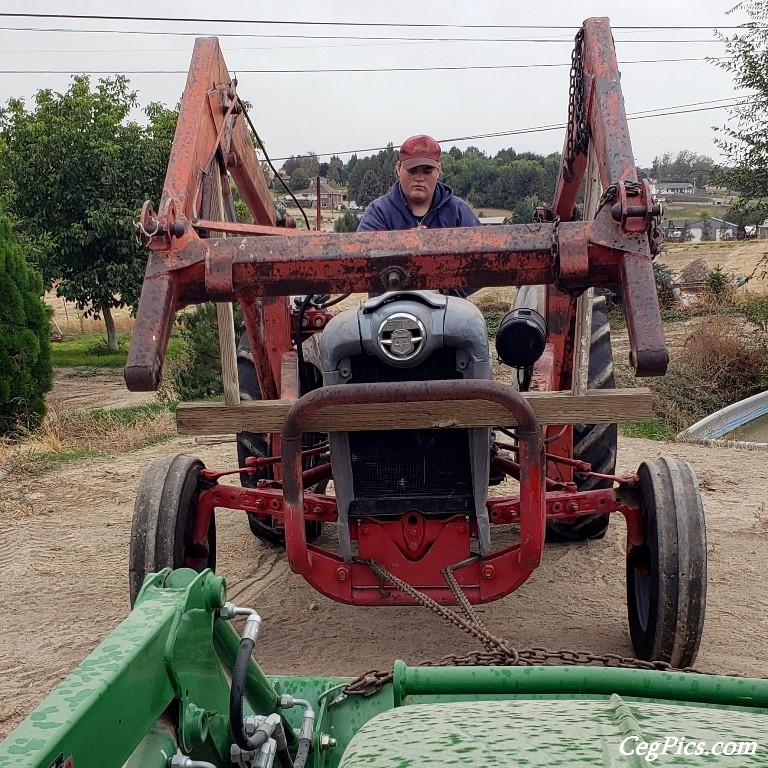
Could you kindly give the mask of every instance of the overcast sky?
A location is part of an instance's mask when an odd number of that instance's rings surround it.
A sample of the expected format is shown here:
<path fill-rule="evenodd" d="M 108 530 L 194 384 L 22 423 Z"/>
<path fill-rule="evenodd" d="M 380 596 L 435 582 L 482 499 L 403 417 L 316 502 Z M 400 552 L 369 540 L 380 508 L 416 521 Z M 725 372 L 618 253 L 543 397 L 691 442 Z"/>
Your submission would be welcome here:
<path fill-rule="evenodd" d="M 42 87 L 65 92 L 72 74 L 91 71 L 94 78 L 126 72 L 143 105 L 156 100 L 173 107 L 181 96 L 195 36 L 218 35 L 230 72 L 238 75 L 240 95 L 253 104 L 251 117 L 271 156 L 278 159 L 312 150 L 321 155 L 340 154 L 401 143 L 409 135 L 426 132 L 441 141 L 443 147 L 476 145 L 490 155 L 502 148 L 545 153 L 562 150 L 564 129 L 528 131 L 538 127 L 564 124 L 567 114 L 569 66 L 574 34 L 587 16 L 609 16 L 613 29 L 627 113 L 692 110 L 686 113 L 629 120 L 633 147 L 638 165 L 649 165 L 656 154 L 687 149 L 719 159 L 712 128 L 727 122 L 726 109 L 701 109 L 727 103 L 737 96 L 730 75 L 704 59 L 726 53 L 713 30 L 725 31 L 747 20 L 743 13 L 726 14 L 736 0 L 646 0 L 642 3 L 585 1 L 431 0 L 247 2 L 87 1 L 3 0 L 0 8 L 0 103 L 11 97 L 31 98 Z M 88 14 L 132 17 L 130 21 L 13 17 L 10 13 Z M 142 21 L 141 16 L 217 19 L 203 23 Z M 399 67 L 416 71 L 318 72 L 313 70 L 394 69 Z M 305 25 L 287 22 L 356 22 L 361 26 Z M 500 133 L 512 134 L 487 138 L 463 138 Z M 261 20 L 271 24 L 244 24 L 236 21 Z M 285 73 L 278 70 L 311 70 L 303 73 Z M 434 67 L 458 67 L 448 72 Z"/>

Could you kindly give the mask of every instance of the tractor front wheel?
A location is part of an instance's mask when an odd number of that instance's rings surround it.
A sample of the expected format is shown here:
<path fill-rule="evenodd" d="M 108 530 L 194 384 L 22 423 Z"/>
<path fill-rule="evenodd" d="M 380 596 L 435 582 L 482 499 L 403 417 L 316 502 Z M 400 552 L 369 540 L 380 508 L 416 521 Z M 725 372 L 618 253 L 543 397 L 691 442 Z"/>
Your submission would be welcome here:
<path fill-rule="evenodd" d="M 216 560 L 216 536 L 215 515 L 211 512 L 205 549 L 193 544 L 193 531 L 200 489 L 200 473 L 205 467 L 199 459 L 182 454 L 173 454 L 154 460 L 145 470 L 140 481 L 133 514 L 129 557 L 129 585 L 131 605 L 133 605 L 147 574 L 166 568 L 190 567 L 199 572 L 207 568 L 215 569 Z"/>
<path fill-rule="evenodd" d="M 706 598 L 706 563 L 707 551 L 704 513 L 695 473 L 686 461 L 662 457 L 642 464 L 638 470 L 640 494 L 640 514 L 643 532 L 642 544 L 628 547 L 626 564 L 628 617 L 631 640 L 638 658 L 651 661 L 664 661 L 679 669 L 692 666 L 697 654 L 703 627 Z"/>

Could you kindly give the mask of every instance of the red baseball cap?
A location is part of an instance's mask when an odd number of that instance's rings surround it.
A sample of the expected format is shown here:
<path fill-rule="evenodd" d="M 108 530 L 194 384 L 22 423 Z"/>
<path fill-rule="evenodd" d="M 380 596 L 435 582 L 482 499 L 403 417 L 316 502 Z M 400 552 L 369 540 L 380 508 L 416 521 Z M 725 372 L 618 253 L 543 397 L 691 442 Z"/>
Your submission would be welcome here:
<path fill-rule="evenodd" d="M 417 135 L 409 138 L 401 145 L 399 157 L 402 167 L 407 170 L 422 165 L 439 168 L 440 164 L 441 149 L 439 145 L 432 137 L 425 135 Z"/>

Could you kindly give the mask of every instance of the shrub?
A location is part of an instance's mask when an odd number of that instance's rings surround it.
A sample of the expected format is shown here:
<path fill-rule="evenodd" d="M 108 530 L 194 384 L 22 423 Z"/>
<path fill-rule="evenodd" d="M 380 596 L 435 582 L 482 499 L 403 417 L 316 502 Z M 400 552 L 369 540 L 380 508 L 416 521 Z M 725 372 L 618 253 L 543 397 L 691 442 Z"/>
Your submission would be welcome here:
<path fill-rule="evenodd" d="M 717 265 L 715 268 L 709 271 L 705 279 L 705 290 L 707 295 L 710 300 L 718 304 L 730 304 L 733 300 L 733 295 L 732 276 L 723 269 L 721 265 Z"/>
<path fill-rule="evenodd" d="M 666 377 L 649 381 L 654 394 L 654 415 L 666 426 L 678 432 L 706 416 L 730 404 L 764 390 L 768 371 L 768 347 L 764 333 L 747 334 L 736 319 L 723 315 L 701 318 L 686 339 L 682 353 L 670 363 Z"/>
<path fill-rule="evenodd" d="M 22 428 L 33 429 L 38 427 L 45 413 L 45 394 L 51 389 L 53 378 L 50 349 L 50 314 L 42 298 L 42 280 L 39 274 L 27 264 L 22 248 L 13 235 L 8 220 L 0 216 L 0 331 L 0 434 L 10 434 Z"/>
<path fill-rule="evenodd" d="M 676 301 L 673 290 L 674 279 L 672 269 L 667 265 L 654 261 L 652 267 L 660 308 L 666 309 L 672 306 Z"/>
<path fill-rule="evenodd" d="M 167 375 L 170 385 L 170 391 L 164 390 L 162 394 L 166 399 L 187 401 L 219 398 L 223 396 L 223 385 L 215 303 L 207 303 L 197 306 L 194 310 L 185 313 L 179 317 L 180 332 L 183 348 L 178 358 L 169 365 Z M 235 306 L 235 328 L 242 321 L 239 306 Z"/>
<path fill-rule="evenodd" d="M 334 231 L 338 233 L 345 232 L 356 232 L 360 219 L 355 213 L 350 210 L 344 210 L 341 216 L 336 219 L 334 223 Z"/>
<path fill-rule="evenodd" d="M 742 311 L 748 321 L 754 324 L 760 331 L 768 333 L 768 296 L 757 297 L 751 298 L 739 305 L 739 309 Z"/>

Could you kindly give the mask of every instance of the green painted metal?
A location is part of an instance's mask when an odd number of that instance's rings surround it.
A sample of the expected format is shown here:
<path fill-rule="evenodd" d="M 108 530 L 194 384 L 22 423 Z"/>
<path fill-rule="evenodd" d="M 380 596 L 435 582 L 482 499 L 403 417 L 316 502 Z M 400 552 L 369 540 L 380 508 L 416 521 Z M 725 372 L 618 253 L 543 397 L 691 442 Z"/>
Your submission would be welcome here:
<path fill-rule="evenodd" d="M 160 722 L 154 726 L 141 741 L 136 749 L 127 762 L 124 768 L 167 768 L 168 758 L 177 752 L 177 741 L 175 729 L 170 722 Z"/>
<path fill-rule="evenodd" d="M 475 765 L 642 765 L 649 761 L 636 754 L 620 754 L 619 745 L 630 739 L 662 743 L 665 738 L 683 738 L 681 743 L 731 741 L 757 741 L 760 750 L 753 755 L 740 755 L 734 765 L 768 765 L 768 742 L 761 742 L 768 730 L 768 680 L 593 667 L 411 667 L 396 661 L 394 681 L 369 699 L 342 695 L 346 678 L 265 676 L 255 662 L 248 667 L 245 710 L 265 715 L 277 710 L 280 695 L 287 693 L 312 702 L 318 714 L 310 768 L 355 768 L 384 766 Z M 162 768 L 178 744 L 194 759 L 229 767 L 229 676 L 240 640 L 229 624 L 216 616 L 225 599 L 225 581 L 211 573 L 181 569 L 148 576 L 131 614 L 0 746 L 0 768 L 49 768 L 72 756 L 75 768 Z M 722 764 L 714 756 L 677 754 L 673 762 L 678 765 Z M 302 712 L 296 708 L 282 712 L 294 743 Z"/>
<path fill-rule="evenodd" d="M 615 694 L 609 697 L 589 700 L 542 699 L 532 700 L 523 697 L 511 700 L 445 702 L 404 706 L 381 713 L 360 728 L 344 752 L 338 768 L 419 768 L 431 766 L 537 767 L 572 766 L 627 766 L 658 765 L 697 766 L 730 765 L 746 767 L 767 765 L 768 747 L 764 737 L 768 714 L 745 716 L 743 711 L 690 706 L 669 702 L 659 703 L 628 701 Z M 717 742 L 754 742 L 754 754 L 743 752 L 734 759 L 715 754 Z M 645 761 L 650 752 L 659 760 Z M 640 747 L 641 742 L 652 746 Z"/>
<path fill-rule="evenodd" d="M 617 691 L 625 696 L 663 700 L 675 700 L 696 703 L 711 703 L 725 706 L 768 707 L 768 679 L 760 679 L 619 668 L 576 666 L 484 667 L 409 667 L 399 659 L 395 664 L 393 685 L 395 707 L 407 702 L 408 696 L 431 695 L 501 694 L 506 696 L 524 693 L 567 696 L 590 695 L 608 696 Z"/>
<path fill-rule="evenodd" d="M 190 569 L 168 570 L 147 577 L 131 614 L 36 709 L 0 746 L 0 768 L 50 768 L 60 756 L 73 758 L 76 768 L 104 768 L 123 765 L 173 700 L 177 700 L 179 713 L 178 733 L 181 746 L 199 759 L 229 766 L 229 683 L 213 646 L 214 626 L 221 646 L 237 645 L 237 635 L 227 622 L 213 617 L 225 599 L 225 580 L 209 571 L 198 574 Z M 249 671 L 249 690 L 255 692 L 255 704 L 277 701 L 277 694 L 254 663 Z"/>

